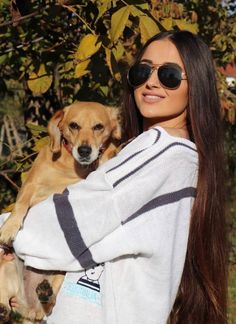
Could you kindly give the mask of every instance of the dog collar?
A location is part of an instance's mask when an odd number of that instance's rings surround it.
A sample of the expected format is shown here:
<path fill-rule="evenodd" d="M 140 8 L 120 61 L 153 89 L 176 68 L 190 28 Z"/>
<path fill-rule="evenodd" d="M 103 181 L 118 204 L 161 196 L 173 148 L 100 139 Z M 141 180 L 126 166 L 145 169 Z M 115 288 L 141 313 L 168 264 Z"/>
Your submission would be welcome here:
<path fill-rule="evenodd" d="M 70 145 L 69 145 L 67 140 L 64 138 L 62 138 L 63 145 L 68 153 L 72 154 L 72 151 Z"/>

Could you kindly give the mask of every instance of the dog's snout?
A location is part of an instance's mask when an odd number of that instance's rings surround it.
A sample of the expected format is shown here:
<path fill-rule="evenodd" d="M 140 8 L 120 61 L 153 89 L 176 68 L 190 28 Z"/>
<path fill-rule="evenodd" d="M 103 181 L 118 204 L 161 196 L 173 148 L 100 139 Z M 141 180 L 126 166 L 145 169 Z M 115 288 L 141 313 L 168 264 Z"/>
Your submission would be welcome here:
<path fill-rule="evenodd" d="M 92 150 L 90 146 L 84 145 L 82 147 L 81 145 L 78 149 L 78 152 L 81 157 L 87 157 L 91 154 Z"/>

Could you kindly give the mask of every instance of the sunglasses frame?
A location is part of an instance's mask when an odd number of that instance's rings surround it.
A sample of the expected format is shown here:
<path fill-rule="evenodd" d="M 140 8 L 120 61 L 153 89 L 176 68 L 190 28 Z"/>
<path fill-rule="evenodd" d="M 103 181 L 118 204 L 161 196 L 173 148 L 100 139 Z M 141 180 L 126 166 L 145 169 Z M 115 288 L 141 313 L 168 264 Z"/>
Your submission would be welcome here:
<path fill-rule="evenodd" d="M 162 87 L 169 90 L 176 90 L 180 85 L 182 80 L 187 80 L 187 78 L 186 73 L 182 71 L 182 69 L 178 64 L 169 62 L 161 64 L 151 64 L 145 61 L 144 62 L 140 61 L 141 62 L 137 63 L 130 67 L 129 71 L 128 69 L 127 78 L 128 82 L 131 87 L 136 88 L 142 85 L 146 82 L 147 82 L 155 70 L 157 71 L 157 77 Z M 181 77 L 180 82 L 176 87 L 168 87 L 164 85 L 163 84 L 159 78 L 158 71 L 161 66 L 171 66 L 173 69 L 173 67 L 181 73 Z M 137 65 L 145 65 L 150 67 L 150 72 L 146 80 L 142 83 L 136 86 L 132 85 L 132 84 L 129 79 L 129 72 L 132 67 L 136 66 Z"/>

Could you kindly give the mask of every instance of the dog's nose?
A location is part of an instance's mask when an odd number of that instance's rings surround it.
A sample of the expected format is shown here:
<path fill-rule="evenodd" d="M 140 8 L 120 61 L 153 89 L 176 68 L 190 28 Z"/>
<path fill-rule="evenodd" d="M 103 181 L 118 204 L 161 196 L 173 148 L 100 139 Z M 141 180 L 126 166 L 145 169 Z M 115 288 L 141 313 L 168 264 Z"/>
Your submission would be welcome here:
<path fill-rule="evenodd" d="M 81 157 L 87 157 L 91 154 L 92 150 L 90 146 L 88 146 L 82 145 L 84 146 L 80 146 L 78 149 L 78 152 Z"/>

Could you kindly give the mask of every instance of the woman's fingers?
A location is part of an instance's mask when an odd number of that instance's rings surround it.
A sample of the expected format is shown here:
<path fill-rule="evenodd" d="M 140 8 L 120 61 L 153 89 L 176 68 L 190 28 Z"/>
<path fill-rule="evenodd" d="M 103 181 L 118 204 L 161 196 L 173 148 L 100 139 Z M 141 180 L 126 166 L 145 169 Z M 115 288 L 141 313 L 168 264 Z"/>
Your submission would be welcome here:
<path fill-rule="evenodd" d="M 3 260 L 10 261 L 14 259 L 14 254 L 10 252 L 5 251 L 4 249 L 0 249 L 0 260 Z"/>
<path fill-rule="evenodd" d="M 17 303 L 17 301 L 16 297 L 12 297 L 9 301 L 10 307 L 15 308 L 16 308 L 20 305 Z"/>

